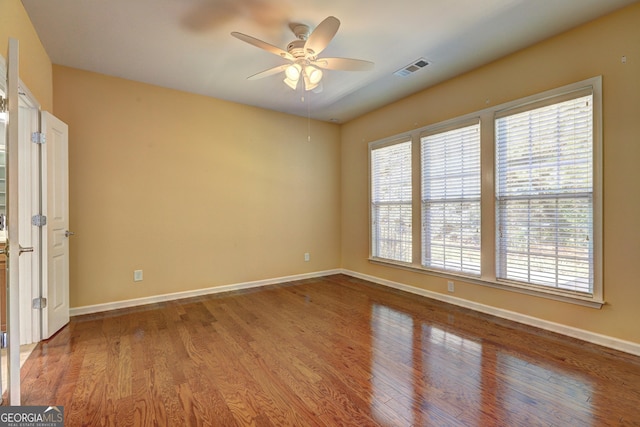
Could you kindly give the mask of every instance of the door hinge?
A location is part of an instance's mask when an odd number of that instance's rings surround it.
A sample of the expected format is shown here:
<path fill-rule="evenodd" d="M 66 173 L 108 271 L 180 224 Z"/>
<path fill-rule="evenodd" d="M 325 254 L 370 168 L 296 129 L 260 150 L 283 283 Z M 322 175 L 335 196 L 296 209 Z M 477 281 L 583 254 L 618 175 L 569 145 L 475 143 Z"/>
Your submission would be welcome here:
<path fill-rule="evenodd" d="M 43 297 L 41 297 L 33 299 L 32 304 L 32 308 L 35 309 L 43 309 L 47 307 L 47 299 Z"/>
<path fill-rule="evenodd" d="M 32 225 L 39 227 L 44 227 L 47 223 L 47 218 L 45 215 L 39 214 L 35 214 L 37 215 L 32 216 Z"/>
<path fill-rule="evenodd" d="M 46 136 L 44 133 L 38 132 L 33 132 L 32 135 L 31 139 L 33 143 L 38 144 L 44 144 L 46 141 Z"/>
<path fill-rule="evenodd" d="M 0 112 L 4 113 L 8 112 L 8 98 L 0 97 Z"/>
<path fill-rule="evenodd" d="M 7 348 L 8 342 L 7 336 L 7 332 L 3 331 L 1 332 L 0 333 L 0 348 L 3 349 Z"/>

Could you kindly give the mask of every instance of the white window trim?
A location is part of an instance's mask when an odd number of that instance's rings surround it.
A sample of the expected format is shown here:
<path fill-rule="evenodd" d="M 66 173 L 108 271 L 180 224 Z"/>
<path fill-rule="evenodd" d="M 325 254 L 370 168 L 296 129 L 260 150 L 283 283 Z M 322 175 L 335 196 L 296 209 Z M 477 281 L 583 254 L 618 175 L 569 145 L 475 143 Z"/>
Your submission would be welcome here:
<path fill-rule="evenodd" d="M 505 103 L 442 122 L 416 129 L 409 133 L 405 133 L 369 143 L 369 171 L 368 182 L 371 187 L 370 153 L 372 149 L 411 139 L 414 151 L 413 171 L 413 261 L 409 264 L 372 257 L 369 252 L 369 261 L 373 263 L 470 283 L 599 309 L 605 304 L 603 285 L 603 179 L 602 154 L 603 138 L 602 115 L 602 76 L 592 78 Z M 592 295 L 535 285 L 526 284 L 496 279 L 495 204 L 495 191 L 494 172 L 495 146 L 494 125 L 496 116 L 521 109 L 527 109 L 536 104 L 542 104 L 585 89 L 591 89 L 593 94 L 593 196 L 594 280 Z M 481 212 L 482 219 L 481 238 L 481 278 L 431 269 L 421 266 L 422 230 L 420 221 L 421 215 L 421 197 L 420 138 L 426 134 L 440 132 L 479 119 L 481 124 L 481 155 L 482 183 Z M 369 201 L 369 244 L 370 252 L 372 246 L 370 200 Z"/>

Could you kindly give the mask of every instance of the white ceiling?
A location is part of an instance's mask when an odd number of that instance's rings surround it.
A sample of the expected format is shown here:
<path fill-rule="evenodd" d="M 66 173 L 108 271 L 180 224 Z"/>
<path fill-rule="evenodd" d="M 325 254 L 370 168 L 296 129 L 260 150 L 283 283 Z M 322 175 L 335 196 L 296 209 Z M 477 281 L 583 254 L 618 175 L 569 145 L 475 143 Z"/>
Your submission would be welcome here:
<path fill-rule="evenodd" d="M 166 87 L 321 120 L 344 122 L 396 100 L 632 3 L 637 0 L 375 0 L 359 1 L 325 0 L 21 0 L 53 63 Z M 234 38 L 229 32 L 236 31 L 250 35 L 286 50 L 287 44 L 296 39 L 288 25 L 292 22 L 304 23 L 313 28 L 330 14 L 342 21 L 337 35 L 320 56 L 364 59 L 376 63 L 372 72 L 324 71 L 324 90 L 319 94 L 294 91 L 284 84 L 280 74 L 249 82 L 246 77 L 283 63 L 283 59 Z M 394 72 L 420 58 L 426 58 L 432 64 L 406 77 L 394 76 Z"/>

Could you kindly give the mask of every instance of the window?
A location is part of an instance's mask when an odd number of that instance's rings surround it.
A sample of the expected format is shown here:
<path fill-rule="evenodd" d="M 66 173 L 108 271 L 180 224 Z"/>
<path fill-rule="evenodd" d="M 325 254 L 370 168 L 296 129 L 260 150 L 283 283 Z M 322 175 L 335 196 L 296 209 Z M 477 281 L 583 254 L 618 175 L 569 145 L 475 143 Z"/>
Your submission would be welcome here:
<path fill-rule="evenodd" d="M 480 275 L 480 213 L 481 191 L 480 156 L 480 123 L 421 137 L 422 173 L 422 226 L 423 230 L 422 249 L 422 266 L 429 268 Z"/>
<path fill-rule="evenodd" d="M 443 277 L 461 279 L 467 282 L 601 308 L 603 303 L 602 270 L 602 101 L 601 78 L 597 77 L 414 130 L 406 137 L 393 137 L 370 144 L 371 260 Z"/>
<path fill-rule="evenodd" d="M 496 152 L 497 278 L 592 294 L 594 277 L 593 266 L 594 257 L 593 242 L 593 98 L 590 94 L 511 114 L 507 113 L 496 119 Z"/>
<path fill-rule="evenodd" d="M 371 149 L 371 177 L 372 253 L 373 257 L 409 263 L 412 261 L 412 193 L 411 140 Z"/>

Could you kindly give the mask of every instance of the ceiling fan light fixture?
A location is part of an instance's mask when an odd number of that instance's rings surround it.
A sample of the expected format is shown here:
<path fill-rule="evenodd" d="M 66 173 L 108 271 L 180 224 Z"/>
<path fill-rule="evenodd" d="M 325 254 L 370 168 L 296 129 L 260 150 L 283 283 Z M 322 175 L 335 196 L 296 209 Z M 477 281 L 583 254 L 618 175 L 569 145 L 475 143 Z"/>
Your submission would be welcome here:
<path fill-rule="evenodd" d="M 319 85 L 317 84 L 311 84 L 308 78 L 308 77 L 305 76 L 304 81 L 305 90 L 307 91 L 311 91 L 317 87 Z"/>
<path fill-rule="evenodd" d="M 311 66 L 306 66 L 305 69 L 305 73 L 308 77 L 309 81 L 312 85 L 315 85 L 319 84 L 323 76 L 323 74 L 321 70 L 315 67 Z"/>
<path fill-rule="evenodd" d="M 319 83 L 317 86 L 310 90 L 314 93 L 321 93 L 323 89 L 323 87 L 322 83 Z"/>
<path fill-rule="evenodd" d="M 285 73 L 286 77 L 291 80 L 297 82 L 300 76 L 301 71 L 301 67 L 300 65 L 296 63 L 297 64 L 293 64 L 286 68 Z"/>
<path fill-rule="evenodd" d="M 291 88 L 291 89 L 296 90 L 296 89 L 298 85 L 299 79 L 294 80 L 287 77 L 283 80 L 285 84 Z"/>

